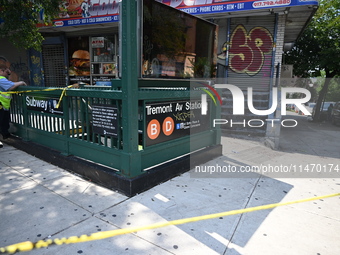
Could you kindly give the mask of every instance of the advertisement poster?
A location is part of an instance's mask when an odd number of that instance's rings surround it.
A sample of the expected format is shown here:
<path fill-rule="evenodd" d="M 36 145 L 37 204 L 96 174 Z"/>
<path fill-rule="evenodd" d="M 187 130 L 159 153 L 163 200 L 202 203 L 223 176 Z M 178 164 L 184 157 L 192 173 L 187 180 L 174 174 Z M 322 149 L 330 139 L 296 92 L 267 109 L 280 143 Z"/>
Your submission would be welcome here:
<path fill-rule="evenodd" d="M 61 4 L 59 8 L 60 10 L 59 17 L 54 21 L 54 25 L 57 27 L 80 25 L 95 24 L 111 22 L 116 22 L 120 20 L 118 16 L 119 12 L 119 4 L 120 0 L 64 0 Z"/>
<path fill-rule="evenodd" d="M 201 132 L 210 128 L 209 115 L 202 115 L 201 110 L 202 105 L 200 101 L 174 101 L 172 102 L 150 103 L 145 105 L 146 119 L 146 128 L 147 132 L 146 137 L 146 146 L 152 145 L 171 140 L 186 136 L 197 132 Z"/>
<path fill-rule="evenodd" d="M 82 82 L 89 86 L 90 82 L 90 62 L 89 43 L 89 39 L 86 35 L 85 37 L 79 37 L 69 38 L 68 45 L 68 51 L 69 67 L 68 72 L 70 80 L 70 84 Z"/>

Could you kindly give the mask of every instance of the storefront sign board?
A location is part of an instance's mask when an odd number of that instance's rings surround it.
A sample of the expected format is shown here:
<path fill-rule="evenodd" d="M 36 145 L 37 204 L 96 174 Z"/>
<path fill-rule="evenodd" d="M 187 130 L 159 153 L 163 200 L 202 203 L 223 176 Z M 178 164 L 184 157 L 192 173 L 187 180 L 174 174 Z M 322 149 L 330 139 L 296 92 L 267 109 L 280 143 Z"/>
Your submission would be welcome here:
<path fill-rule="evenodd" d="M 312 0 L 231 0 L 159 0 L 157 1 L 194 15 L 211 14 L 216 13 L 257 10 L 266 9 L 285 7 L 289 7 L 305 5 L 318 5 L 318 1 Z M 54 21 L 54 26 L 59 27 L 93 24 L 98 24 L 112 22 L 119 22 L 119 0 L 107 0 L 101 1 L 97 0 L 89 1 L 66 0 L 64 9 L 62 8 L 58 18 Z M 84 6 L 84 2 L 87 2 L 87 6 Z"/>

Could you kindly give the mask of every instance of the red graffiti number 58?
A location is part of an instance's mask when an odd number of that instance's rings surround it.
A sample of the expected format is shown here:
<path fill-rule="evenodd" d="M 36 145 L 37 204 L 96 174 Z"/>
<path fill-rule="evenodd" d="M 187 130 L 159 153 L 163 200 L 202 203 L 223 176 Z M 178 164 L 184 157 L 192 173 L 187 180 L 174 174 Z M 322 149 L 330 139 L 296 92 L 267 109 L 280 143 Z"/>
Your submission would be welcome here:
<path fill-rule="evenodd" d="M 248 35 L 244 25 L 238 25 L 234 31 L 231 38 L 230 45 L 229 57 L 229 62 L 230 68 L 234 71 L 238 73 L 246 73 L 249 75 L 254 75 L 260 72 L 264 62 L 264 55 L 271 53 L 273 46 L 273 40 L 272 36 L 269 31 L 265 28 L 261 27 L 256 27 L 250 30 Z"/>

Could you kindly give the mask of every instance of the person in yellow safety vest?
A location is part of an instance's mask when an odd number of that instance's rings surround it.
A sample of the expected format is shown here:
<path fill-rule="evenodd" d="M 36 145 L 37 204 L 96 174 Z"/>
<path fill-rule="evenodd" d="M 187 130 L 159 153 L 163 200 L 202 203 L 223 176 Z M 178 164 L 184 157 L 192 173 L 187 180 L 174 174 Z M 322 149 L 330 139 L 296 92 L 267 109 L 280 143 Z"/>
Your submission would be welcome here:
<path fill-rule="evenodd" d="M 6 65 L 0 64 L 0 132 L 2 135 L 2 139 L 6 139 L 11 136 L 10 135 L 9 130 L 10 124 L 9 126 L 10 120 L 10 112 L 11 94 L 4 92 L 10 91 L 15 89 L 19 86 L 26 86 L 26 83 L 24 81 L 14 82 L 8 80 L 9 75 L 10 77 L 11 72 Z M 3 145 L 1 141 L 0 142 L 0 148 L 4 146 Z"/>

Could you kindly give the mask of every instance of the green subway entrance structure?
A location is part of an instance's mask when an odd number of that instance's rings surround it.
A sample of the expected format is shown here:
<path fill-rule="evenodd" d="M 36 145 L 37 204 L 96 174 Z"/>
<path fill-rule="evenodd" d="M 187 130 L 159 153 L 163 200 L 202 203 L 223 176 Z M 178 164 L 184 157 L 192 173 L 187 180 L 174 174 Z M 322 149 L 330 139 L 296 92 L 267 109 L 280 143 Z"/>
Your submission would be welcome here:
<path fill-rule="evenodd" d="M 220 107 L 216 107 L 208 100 L 208 113 L 202 114 L 201 108 L 201 95 L 205 93 L 202 89 L 193 89 L 192 83 L 198 81 L 210 84 L 216 64 L 216 49 L 217 25 L 187 14 L 156 1 L 146 1 L 125 0 L 116 5 L 120 8 L 119 21 L 114 22 L 106 28 L 110 35 L 97 35 L 91 30 L 92 36 L 85 39 L 83 35 L 68 38 L 69 46 L 65 51 L 71 52 L 68 69 L 69 79 L 66 87 L 33 87 L 21 88 L 19 93 L 13 95 L 11 114 L 13 126 L 12 132 L 16 137 L 9 139 L 8 143 L 40 158 L 84 177 L 96 183 L 131 196 L 137 194 L 188 170 L 195 164 L 201 164 L 221 155 L 220 131 L 212 126 L 212 120 L 220 116 Z M 52 47 L 57 27 L 43 29 L 46 39 L 45 48 Z M 38 59 L 38 53 L 31 52 L 31 61 Z M 42 62 L 36 61 L 32 65 L 38 66 Z M 46 76 L 44 81 L 56 78 Z M 31 72 L 39 73 L 37 68 Z M 49 68 L 47 61 L 44 68 Z"/>

